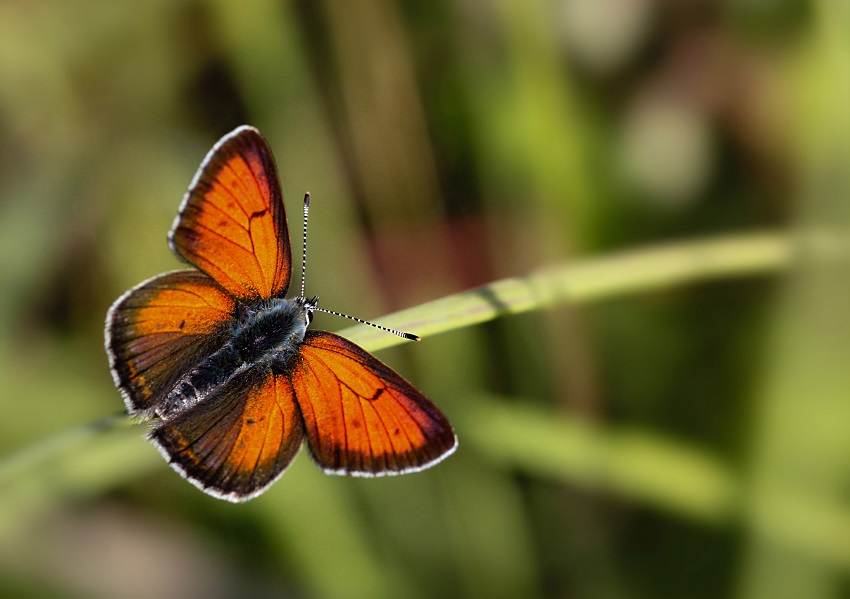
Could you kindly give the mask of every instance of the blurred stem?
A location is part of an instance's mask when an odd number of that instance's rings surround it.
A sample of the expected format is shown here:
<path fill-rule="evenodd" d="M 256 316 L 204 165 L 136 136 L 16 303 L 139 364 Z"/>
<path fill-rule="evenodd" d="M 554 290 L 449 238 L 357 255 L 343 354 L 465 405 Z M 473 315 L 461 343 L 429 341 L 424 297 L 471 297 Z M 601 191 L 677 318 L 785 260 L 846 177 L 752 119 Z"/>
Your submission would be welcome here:
<path fill-rule="evenodd" d="M 783 488 L 761 496 L 758 510 L 751 510 L 750 485 L 744 483 L 744 476 L 706 451 L 677 440 L 666 438 L 645 429 L 605 426 L 533 407 L 517 398 L 507 401 L 498 397 L 468 399 L 457 411 L 459 428 L 466 433 L 463 439 L 488 459 L 528 475 L 565 481 L 639 502 L 662 511 L 707 524 L 720 525 L 743 518 L 751 531 L 793 549 L 794 553 L 817 557 L 818 563 L 845 569 L 850 568 L 850 512 L 834 498 L 820 496 L 816 490 Z"/>
<path fill-rule="evenodd" d="M 494 396 L 467 401 L 460 411 L 460 427 L 466 429 L 468 441 L 487 458 L 525 473 L 547 478 L 568 480 L 588 488 L 623 496 L 693 520 L 716 524 L 731 520 L 740 509 L 740 485 L 735 472 L 707 452 L 638 428 L 608 426 L 563 414 L 556 415 L 516 398 L 509 401 Z"/>
<path fill-rule="evenodd" d="M 561 303 L 589 303 L 629 293 L 643 292 L 703 280 L 745 276 L 774 272 L 787 266 L 791 258 L 790 242 L 784 235 L 762 233 L 667 245 L 549 267 L 527 276 L 506 279 L 387 316 L 382 323 L 426 336 L 470 326 L 506 315 L 536 310 Z M 0 461 L 0 537 L 21 521 L 21 517 L 64 497 L 92 494 L 153 467 L 156 462 L 155 451 L 137 455 L 142 442 L 139 429 L 127 427 L 127 417 L 115 417 L 47 439 L 34 447 Z M 642 476 L 657 477 L 656 471 L 637 469 L 628 484 L 611 488 L 632 496 L 632 489 L 651 488 L 658 503 L 679 506 L 676 511 L 687 514 L 714 513 L 715 508 L 690 505 L 694 495 L 672 493 L 664 498 L 665 490 L 651 481 L 633 480 Z M 360 324 L 341 333 L 371 352 L 401 343 L 401 339 Z M 546 470 L 550 475 L 581 479 L 576 474 L 574 458 L 555 450 L 545 461 L 554 465 Z M 692 480 L 717 476 L 711 467 L 691 473 L 692 487 L 718 486 L 710 480 Z M 668 454 L 664 463 L 676 463 L 678 448 L 655 440 L 654 456 Z M 628 463 L 633 450 L 629 443 L 612 445 L 610 449 L 617 463 Z M 535 429 L 515 420 L 515 432 L 518 438 Z M 536 470 L 528 459 L 521 463 Z M 639 493 L 634 493 L 636 499 L 646 499 Z M 592 462 L 581 467 L 592 468 Z M 729 514 L 724 508 L 719 515 Z"/>
<path fill-rule="evenodd" d="M 745 520 L 748 530 L 737 596 L 748 599 L 823 598 L 847 597 L 850 586 L 850 477 L 850 300 L 850 213 L 847 200 L 850 195 L 850 110 L 850 77 L 850 3 L 822 0 L 811 3 L 813 25 L 798 54 L 799 62 L 785 84 L 797 94 L 794 113 L 797 187 L 797 229 L 813 243 L 784 285 L 775 309 L 762 382 L 755 395 Z"/>

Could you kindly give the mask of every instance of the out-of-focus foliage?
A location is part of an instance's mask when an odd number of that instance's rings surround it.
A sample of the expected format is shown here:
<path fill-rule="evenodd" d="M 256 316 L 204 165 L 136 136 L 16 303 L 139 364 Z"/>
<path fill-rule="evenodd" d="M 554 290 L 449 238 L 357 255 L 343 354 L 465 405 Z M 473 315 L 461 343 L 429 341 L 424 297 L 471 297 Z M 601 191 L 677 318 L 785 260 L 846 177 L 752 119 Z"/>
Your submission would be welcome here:
<path fill-rule="evenodd" d="M 167 0 L 142 1 L 0 2 L 0 453 L 0 597 L 336 597 L 829 598 L 850 596 L 850 57 L 850 14 L 846 3 L 829 0 L 515 0 L 315 2 Z M 457 454 L 428 472 L 370 481 L 324 476 L 303 455 L 267 494 L 237 507 L 209 498 L 181 480 L 142 438 L 142 429 L 104 420 L 122 409 L 102 348 L 102 320 L 111 301 L 140 280 L 179 266 L 164 241 L 180 199 L 205 151 L 223 134 L 244 122 L 259 127 L 275 151 L 291 216 L 307 189 L 313 194 L 308 293 L 321 295 L 323 306 L 368 318 L 411 307 L 425 341 L 380 353 L 448 413 L 461 440 Z M 447 326 L 433 324 L 435 307 L 472 309 L 471 297 L 492 307 L 496 321 L 450 312 Z M 718 234 L 732 241 L 708 252 L 641 254 L 643 246 L 691 247 Z M 534 277 L 441 303 L 428 302 L 501 279 L 532 273 Z M 349 324 L 318 314 L 317 326 L 337 331 Z M 574 283 L 553 303 L 547 294 L 568 280 Z M 628 258 L 600 262 L 613 251 Z M 519 293 L 526 308 L 510 309 Z"/>

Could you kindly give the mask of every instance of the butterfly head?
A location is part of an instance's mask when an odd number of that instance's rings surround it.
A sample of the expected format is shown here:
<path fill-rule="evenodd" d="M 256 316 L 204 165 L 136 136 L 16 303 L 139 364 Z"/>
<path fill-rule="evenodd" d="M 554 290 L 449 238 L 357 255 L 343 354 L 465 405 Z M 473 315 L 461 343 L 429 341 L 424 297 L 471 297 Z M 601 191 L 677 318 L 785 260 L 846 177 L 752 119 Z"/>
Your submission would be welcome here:
<path fill-rule="evenodd" d="M 307 327 L 312 321 L 314 311 L 318 310 L 318 305 L 319 299 L 317 295 L 312 298 L 302 297 L 294 298 L 298 303 L 304 309 Z"/>

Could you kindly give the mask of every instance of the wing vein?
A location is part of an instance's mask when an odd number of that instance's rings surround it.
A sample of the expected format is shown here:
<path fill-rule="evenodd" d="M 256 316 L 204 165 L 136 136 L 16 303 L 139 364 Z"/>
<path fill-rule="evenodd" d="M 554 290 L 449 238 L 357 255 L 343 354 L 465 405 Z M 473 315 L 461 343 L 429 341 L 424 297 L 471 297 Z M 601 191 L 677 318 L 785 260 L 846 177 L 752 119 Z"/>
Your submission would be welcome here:
<path fill-rule="evenodd" d="M 243 284 L 235 279 L 232 275 L 228 274 L 224 269 L 217 265 L 213 264 L 211 260 L 207 257 L 198 252 L 187 250 L 187 253 L 196 257 L 201 264 L 206 263 L 208 264 L 226 278 L 239 287 L 243 287 Z M 247 273 L 239 262 L 236 262 L 237 267 L 248 280 L 251 280 Z M 248 250 L 232 242 L 234 244 L 247 252 Z"/>
<path fill-rule="evenodd" d="M 268 197 L 268 204 L 264 201 L 264 208 L 269 211 L 270 217 L 272 220 L 272 227 L 275 234 L 275 242 L 278 243 L 277 234 L 280 234 L 277 230 L 277 223 L 275 219 L 275 208 L 272 204 L 276 198 Z M 266 199 L 266 196 L 262 193 L 263 187 L 254 170 L 247 163 L 246 165 L 250 173 L 259 196 Z M 264 284 L 265 283 L 271 291 L 272 287 L 267 280 L 265 271 L 260 264 L 255 251 L 254 253 L 255 261 L 257 262 L 258 268 Z M 249 227 L 249 236 L 252 242 L 252 248 L 254 240 L 253 234 L 250 230 L 252 226 L 252 220 L 249 215 L 248 221 Z M 275 266 L 275 271 L 277 271 L 277 267 L 280 259 L 280 252 L 277 252 L 278 256 Z M 272 273 L 272 278 L 277 273 Z"/>
<path fill-rule="evenodd" d="M 395 402 L 404 412 L 408 418 L 418 429 L 424 438 L 428 438 L 427 432 L 405 403 L 397 400 L 395 396 L 395 390 L 387 386 L 385 391 L 389 393 Z M 407 426 L 402 422 L 399 427 L 404 432 L 409 444 L 411 454 L 418 455 L 420 452 L 417 444 L 412 441 L 408 433 Z M 321 346 L 320 351 L 326 351 L 351 359 L 347 352 L 342 351 Z M 330 368 L 325 360 L 321 356 L 319 351 L 317 357 L 323 364 L 326 368 Z M 384 382 L 389 382 L 376 375 L 372 369 L 362 365 L 372 374 Z M 361 396 L 352 390 L 356 396 L 361 397 Z M 337 383 L 339 386 L 340 382 L 337 378 Z"/>
<path fill-rule="evenodd" d="M 229 212 L 221 208 L 216 204 L 210 201 L 205 203 L 205 207 L 208 207 L 214 210 L 228 219 L 241 229 L 247 232 L 247 227 L 240 222 Z M 225 190 L 230 196 L 236 199 L 236 196 L 225 185 L 221 184 L 221 188 Z M 240 205 L 239 207 L 241 212 L 246 215 L 246 220 L 249 220 L 249 215 L 245 214 L 244 208 Z"/>
<path fill-rule="evenodd" d="M 251 245 L 251 249 L 243 248 L 251 254 L 257 267 L 257 270 L 262 283 L 267 286 L 266 276 L 263 268 L 259 261 L 256 251 L 252 229 L 252 221 L 251 216 L 254 212 L 249 212 L 247 207 L 243 204 L 241 199 L 234 194 L 232 190 L 223 185 L 222 186 L 236 201 L 246 218 L 247 222 L 247 227 L 241 227 L 247 232 Z M 240 154 L 239 158 L 250 174 L 254 182 L 255 191 L 257 196 L 263 198 L 263 205 L 265 210 L 271 210 L 271 206 L 266 204 L 264 195 L 260 183 L 251 167 Z M 243 185 L 243 180 L 233 168 L 229 160 L 225 165 L 239 182 Z M 238 244 L 240 247 L 244 247 Z"/>
<path fill-rule="evenodd" d="M 271 422 L 271 417 L 267 418 L 266 431 L 263 437 L 263 441 L 259 451 L 257 454 L 252 470 L 252 474 L 257 472 L 261 459 L 264 454 L 271 430 L 272 423 Z M 275 395 L 276 403 L 281 414 L 281 422 L 285 425 L 285 421 L 283 418 L 283 414 L 277 394 L 277 382 L 274 374 L 271 372 L 270 377 L 275 389 Z M 281 448 L 283 447 L 284 441 L 283 433 L 281 436 Z M 284 433 L 285 431 L 285 426 L 284 427 Z"/>
<path fill-rule="evenodd" d="M 216 237 L 223 241 L 235 246 L 243 251 L 251 253 L 253 252 L 253 248 L 249 248 L 239 243 L 235 240 L 221 234 L 200 221 L 195 221 L 194 223 L 196 229 L 204 229 Z M 246 230 L 247 231 L 250 239 L 250 232 Z"/>
<path fill-rule="evenodd" d="M 249 216 L 248 227 L 248 234 L 251 245 L 251 254 L 257 267 L 258 272 L 265 289 L 266 288 L 271 289 L 271 287 L 266 279 L 266 275 L 263 267 L 260 263 L 259 258 L 257 254 L 254 240 L 253 227 L 252 225 L 253 219 Z"/>
<path fill-rule="evenodd" d="M 374 468 L 374 464 L 376 460 L 375 454 L 367 419 L 363 405 L 363 401 L 366 401 L 366 398 L 361 396 L 353 390 L 350 386 L 346 385 L 358 400 L 357 403 L 360 410 L 367 441 L 369 446 L 369 453 L 371 457 L 372 468 Z"/>
<path fill-rule="evenodd" d="M 226 190 L 229 195 L 233 198 L 247 220 L 249 220 L 250 214 L 242 202 L 242 199 L 238 196 L 228 187 L 222 183 L 221 187 Z M 225 160 L 220 170 L 226 169 L 230 171 L 235 180 L 239 181 L 242 185 L 242 180 L 238 173 L 233 168 L 229 160 Z M 239 158 L 248 169 L 250 171 L 250 169 L 241 154 L 237 154 Z"/>
<path fill-rule="evenodd" d="M 350 458 L 348 432 L 348 427 L 341 386 L 341 382 L 338 377 L 334 377 L 336 383 L 338 396 L 342 417 L 344 438 L 345 440 L 344 445 L 346 452 L 345 464 L 349 463 Z M 324 365 L 328 368 L 327 364 Z M 331 370 L 332 374 L 333 370 Z"/>

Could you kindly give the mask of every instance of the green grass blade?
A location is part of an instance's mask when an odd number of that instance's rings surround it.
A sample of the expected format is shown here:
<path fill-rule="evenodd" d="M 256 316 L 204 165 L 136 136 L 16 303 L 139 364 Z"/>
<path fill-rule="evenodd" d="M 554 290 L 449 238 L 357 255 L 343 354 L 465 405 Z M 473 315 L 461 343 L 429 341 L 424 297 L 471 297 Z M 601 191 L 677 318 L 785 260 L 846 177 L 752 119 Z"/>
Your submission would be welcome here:
<path fill-rule="evenodd" d="M 781 234 L 758 233 L 691 242 L 675 243 L 647 249 L 635 250 L 548 267 L 526 276 L 510 278 L 394 313 L 375 322 L 425 337 L 489 321 L 502 316 L 540 309 L 564 302 L 583 304 L 633 293 L 646 292 L 704 280 L 748 276 L 779 270 L 789 263 L 792 253 L 788 239 Z M 364 325 L 356 325 L 339 332 L 372 352 L 400 344 L 405 340 Z"/>

